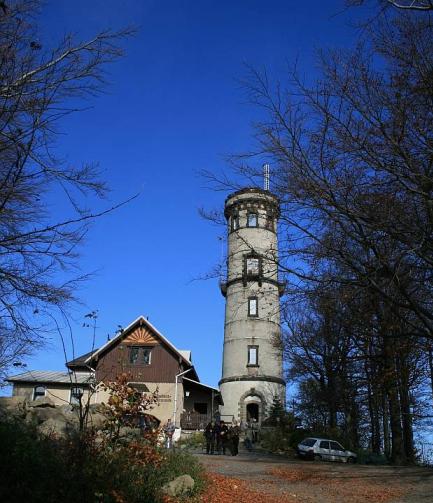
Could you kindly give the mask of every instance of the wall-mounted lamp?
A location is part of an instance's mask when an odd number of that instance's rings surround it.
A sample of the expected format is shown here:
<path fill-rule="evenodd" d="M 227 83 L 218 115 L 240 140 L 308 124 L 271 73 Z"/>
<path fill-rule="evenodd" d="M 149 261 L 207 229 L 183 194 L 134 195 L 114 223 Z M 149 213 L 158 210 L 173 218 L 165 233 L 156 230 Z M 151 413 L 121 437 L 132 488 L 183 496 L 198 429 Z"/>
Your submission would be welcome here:
<path fill-rule="evenodd" d="M 190 396 L 190 391 L 185 391 L 185 396 L 188 397 Z"/>

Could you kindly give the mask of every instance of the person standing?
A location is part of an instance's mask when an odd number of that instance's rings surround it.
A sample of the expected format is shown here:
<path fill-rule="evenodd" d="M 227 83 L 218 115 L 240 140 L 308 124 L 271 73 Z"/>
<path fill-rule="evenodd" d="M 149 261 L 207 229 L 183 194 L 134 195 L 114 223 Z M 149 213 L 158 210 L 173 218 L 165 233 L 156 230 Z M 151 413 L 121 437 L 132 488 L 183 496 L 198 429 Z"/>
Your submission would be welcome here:
<path fill-rule="evenodd" d="M 206 453 L 209 454 L 213 455 L 214 454 L 215 444 L 215 426 L 213 421 L 209 422 L 204 431 L 204 435 L 206 440 Z"/>
<path fill-rule="evenodd" d="M 237 422 L 235 421 L 231 427 L 230 430 L 230 438 L 231 452 L 232 456 L 234 456 L 238 455 L 239 449 L 239 439 L 241 431 L 241 430 Z"/>
<path fill-rule="evenodd" d="M 219 432 L 220 438 L 220 448 L 222 448 L 223 455 L 227 454 L 226 453 L 226 448 L 229 448 L 228 440 L 229 432 L 228 426 L 226 425 L 224 421 L 221 421 L 220 426 L 220 434 Z"/>
<path fill-rule="evenodd" d="M 167 449 L 171 449 L 173 446 L 173 437 L 175 430 L 175 426 L 172 422 L 171 419 L 168 419 L 163 429 L 165 437 L 165 445 Z"/>

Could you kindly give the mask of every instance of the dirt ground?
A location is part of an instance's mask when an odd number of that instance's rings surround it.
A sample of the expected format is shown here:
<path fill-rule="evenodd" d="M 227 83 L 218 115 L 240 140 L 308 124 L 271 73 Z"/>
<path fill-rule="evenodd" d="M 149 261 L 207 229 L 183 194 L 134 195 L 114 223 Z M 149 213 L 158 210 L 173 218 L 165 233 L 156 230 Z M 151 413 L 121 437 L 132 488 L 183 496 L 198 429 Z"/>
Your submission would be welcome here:
<path fill-rule="evenodd" d="M 295 503 L 299 502 L 316 503 L 433 503 L 433 468 L 350 465 L 336 463 L 303 461 L 257 452 L 241 452 L 238 457 L 196 454 L 214 481 L 214 489 L 202 500 L 206 502 L 220 501 L 241 503 L 252 501 L 259 503 Z M 218 486 L 226 496 L 217 496 Z"/>

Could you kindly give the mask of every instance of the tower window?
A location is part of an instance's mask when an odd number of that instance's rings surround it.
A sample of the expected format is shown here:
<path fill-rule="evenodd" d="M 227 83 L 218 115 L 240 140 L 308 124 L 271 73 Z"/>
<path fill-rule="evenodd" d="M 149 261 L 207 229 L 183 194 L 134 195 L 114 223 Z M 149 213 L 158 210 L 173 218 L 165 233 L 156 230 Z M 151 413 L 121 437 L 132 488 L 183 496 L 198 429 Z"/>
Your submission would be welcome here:
<path fill-rule="evenodd" d="M 231 218 L 231 230 L 234 231 L 238 230 L 239 228 L 239 218 L 238 214 L 233 214 Z"/>
<path fill-rule="evenodd" d="M 260 272 L 260 261 L 259 257 L 247 257 L 246 260 L 246 272 L 247 276 L 258 276 Z"/>
<path fill-rule="evenodd" d="M 259 347 L 255 345 L 250 345 L 252 346 L 248 346 L 248 358 L 247 365 L 250 366 L 258 366 L 258 351 Z"/>
<path fill-rule="evenodd" d="M 257 297 L 250 297 L 248 300 L 248 316 L 253 317 L 258 317 L 258 301 Z"/>
<path fill-rule="evenodd" d="M 248 213 L 247 218 L 247 226 L 250 227 L 258 227 L 258 217 L 257 213 Z"/>

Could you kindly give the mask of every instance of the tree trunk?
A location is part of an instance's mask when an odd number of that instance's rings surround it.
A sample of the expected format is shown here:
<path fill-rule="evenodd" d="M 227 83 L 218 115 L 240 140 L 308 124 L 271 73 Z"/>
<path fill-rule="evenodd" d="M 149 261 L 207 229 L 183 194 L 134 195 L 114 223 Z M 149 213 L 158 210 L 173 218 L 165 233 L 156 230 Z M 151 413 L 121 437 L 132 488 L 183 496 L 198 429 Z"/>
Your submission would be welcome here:
<path fill-rule="evenodd" d="M 382 418 L 383 428 L 384 450 L 384 454 L 389 461 L 391 458 L 391 449 L 390 440 L 389 425 L 389 421 L 388 406 L 385 393 L 382 393 Z"/>
<path fill-rule="evenodd" d="M 377 385 L 373 385 L 372 379 L 373 379 L 371 370 L 370 372 L 369 364 L 366 362 L 364 366 L 364 369 L 367 380 L 368 409 L 369 413 L 370 423 L 370 429 L 371 433 L 370 440 L 370 444 L 372 452 L 376 454 L 380 454 L 381 450 L 381 435 L 379 416 L 377 393 Z"/>
<path fill-rule="evenodd" d="M 432 401 L 433 399 L 433 347 L 431 343 L 429 343 L 428 355 L 428 359 L 430 375 L 430 381 L 432 392 Z"/>
<path fill-rule="evenodd" d="M 389 407 L 389 421 L 391 432 L 392 445 L 391 446 L 391 462 L 395 464 L 404 464 L 406 460 L 405 457 L 403 441 L 403 435 L 401 423 L 400 405 L 398 393 L 398 384 L 395 365 L 394 350 L 394 343 L 387 333 L 384 337 L 384 349 L 383 353 L 384 361 L 384 383 L 386 395 Z"/>
<path fill-rule="evenodd" d="M 399 379 L 399 389 L 401 409 L 403 432 L 403 440 L 406 459 L 408 463 L 413 464 L 415 463 L 415 458 L 413 436 L 413 420 L 410 408 L 409 379 L 409 370 L 404 360 L 404 357 L 398 356 L 396 360 Z"/>

